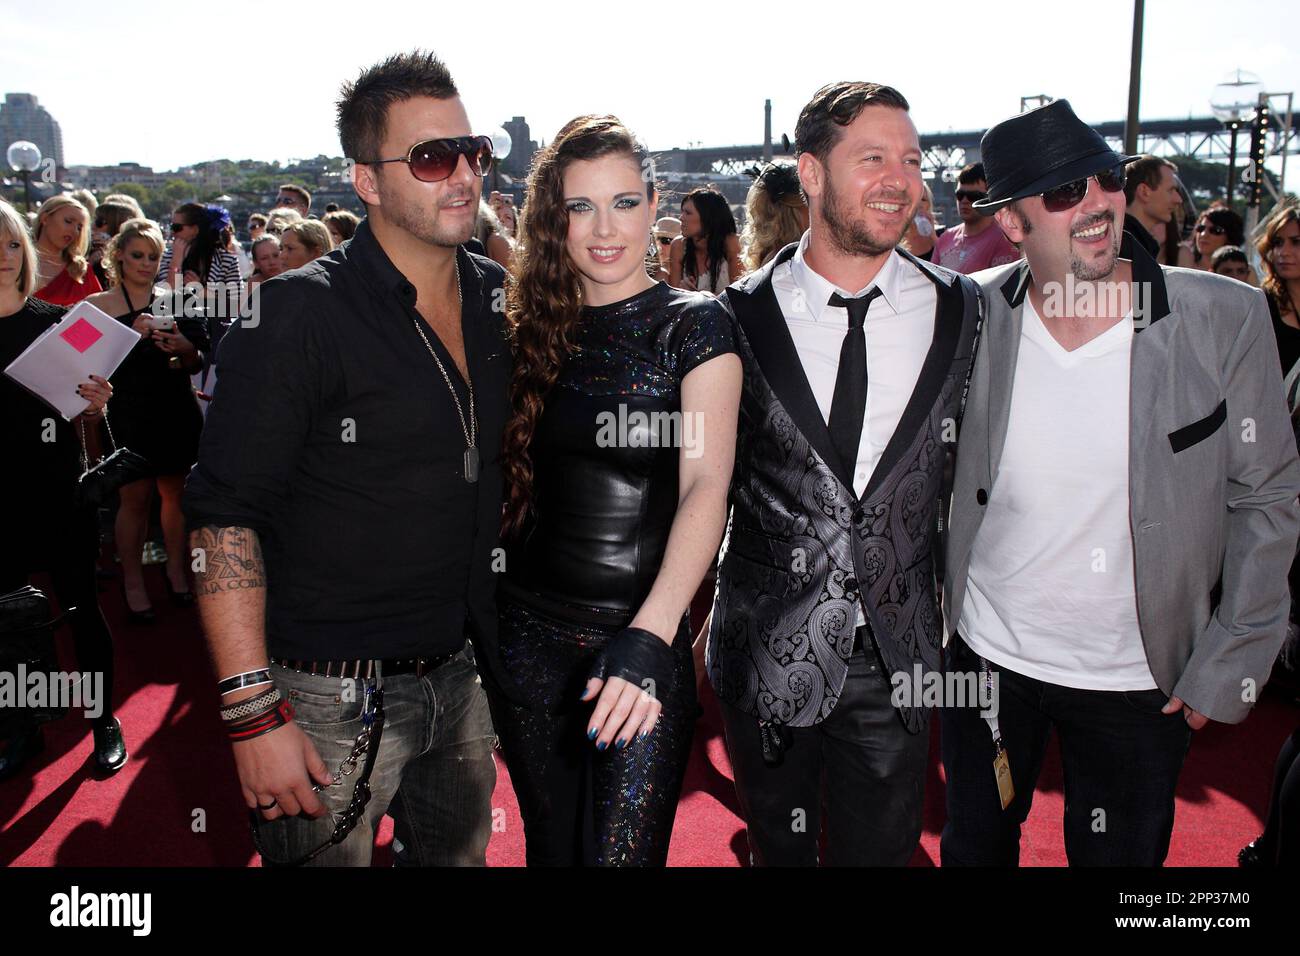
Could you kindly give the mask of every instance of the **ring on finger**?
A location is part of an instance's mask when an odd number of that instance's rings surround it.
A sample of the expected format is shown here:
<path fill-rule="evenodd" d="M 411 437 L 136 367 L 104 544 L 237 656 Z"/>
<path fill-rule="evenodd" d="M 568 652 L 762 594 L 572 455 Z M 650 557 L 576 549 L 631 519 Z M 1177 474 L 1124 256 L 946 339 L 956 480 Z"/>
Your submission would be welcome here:
<path fill-rule="evenodd" d="M 260 810 L 269 810 L 273 809 L 277 806 L 278 802 L 276 798 L 272 798 L 268 804 L 257 803 Z"/>

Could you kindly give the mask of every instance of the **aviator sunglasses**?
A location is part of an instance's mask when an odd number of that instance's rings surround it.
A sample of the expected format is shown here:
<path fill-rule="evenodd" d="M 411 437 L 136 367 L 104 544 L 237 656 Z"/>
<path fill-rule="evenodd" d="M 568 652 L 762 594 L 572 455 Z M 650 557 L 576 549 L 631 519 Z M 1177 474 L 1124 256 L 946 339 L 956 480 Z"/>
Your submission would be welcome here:
<path fill-rule="evenodd" d="M 1114 193 L 1124 189 L 1126 182 L 1126 169 L 1122 163 L 1111 168 L 1086 177 L 1063 184 L 1046 191 L 1041 194 L 1045 209 L 1049 212 L 1062 212 L 1079 204 L 1084 198 L 1087 192 L 1089 179 L 1096 178 L 1099 185 L 1105 192 Z"/>
<path fill-rule="evenodd" d="M 405 157 L 367 161 L 366 165 L 400 162 L 407 163 L 413 176 L 422 182 L 436 182 L 448 179 L 455 169 L 461 156 L 466 157 L 470 170 L 480 177 L 487 175 L 491 168 L 493 159 L 491 137 L 481 135 L 428 140 L 415 144 Z"/>

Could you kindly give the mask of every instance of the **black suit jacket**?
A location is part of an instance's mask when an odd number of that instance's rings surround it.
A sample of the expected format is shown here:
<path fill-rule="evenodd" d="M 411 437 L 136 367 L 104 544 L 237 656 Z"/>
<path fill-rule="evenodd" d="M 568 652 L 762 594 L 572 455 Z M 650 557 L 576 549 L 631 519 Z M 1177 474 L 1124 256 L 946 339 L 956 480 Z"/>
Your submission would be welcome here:
<path fill-rule="evenodd" d="M 707 649 L 707 669 L 720 699 L 767 722 L 807 727 L 827 718 L 841 695 L 853 646 L 857 605 L 861 607 L 887 673 L 938 670 L 942 629 L 936 597 L 933 554 L 938 501 L 977 335 L 981 310 L 977 285 L 962 275 L 899 253 L 936 284 L 935 333 L 912 395 L 861 499 L 853 491 L 852 466 L 839 461 L 771 284 L 774 268 L 792 258 L 798 246 L 792 243 L 769 264 L 728 289 L 721 299 L 734 317 L 744 376 L 729 522 L 722 553 Z M 907 730 L 918 733 L 926 724 L 928 711 L 907 701 L 898 710 Z"/>

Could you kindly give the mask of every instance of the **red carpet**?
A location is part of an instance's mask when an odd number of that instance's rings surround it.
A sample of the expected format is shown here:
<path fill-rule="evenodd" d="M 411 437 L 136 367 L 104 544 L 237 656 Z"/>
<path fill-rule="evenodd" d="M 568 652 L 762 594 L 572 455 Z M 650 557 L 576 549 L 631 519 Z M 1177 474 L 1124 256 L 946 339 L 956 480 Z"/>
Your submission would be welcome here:
<path fill-rule="evenodd" d="M 0 788 L 0 862 L 13 865 L 126 866 L 152 865 L 243 866 L 255 863 L 230 751 L 220 731 L 213 680 L 194 611 L 169 607 L 157 568 L 148 569 L 159 620 L 152 628 L 125 625 L 120 595 L 110 588 L 102 597 L 116 641 L 118 712 L 132 757 L 126 769 L 107 781 L 95 780 L 88 767 L 91 744 L 88 722 L 76 715 L 46 726 L 47 750 Z M 1177 816 L 1168 863 L 1175 866 L 1232 866 L 1237 849 L 1258 834 L 1266 807 L 1275 754 L 1300 717 L 1300 708 L 1267 694 L 1245 724 L 1232 727 L 1213 724 L 1196 735 L 1179 786 Z M 747 858 L 715 700 L 706 690 L 705 717 L 699 724 L 668 861 L 674 866 L 738 866 Z M 1022 861 L 1027 865 L 1063 865 L 1061 772 L 1054 753 L 1048 757 L 1023 838 Z M 522 825 L 504 764 L 498 759 L 499 779 L 493 806 L 505 810 L 487 852 L 490 866 L 522 865 L 525 856 Z M 932 735 L 924 834 L 913 865 L 936 866 L 943 815 L 943 794 L 937 735 Z M 387 820 L 380 835 L 375 865 L 390 864 L 391 822 Z"/>

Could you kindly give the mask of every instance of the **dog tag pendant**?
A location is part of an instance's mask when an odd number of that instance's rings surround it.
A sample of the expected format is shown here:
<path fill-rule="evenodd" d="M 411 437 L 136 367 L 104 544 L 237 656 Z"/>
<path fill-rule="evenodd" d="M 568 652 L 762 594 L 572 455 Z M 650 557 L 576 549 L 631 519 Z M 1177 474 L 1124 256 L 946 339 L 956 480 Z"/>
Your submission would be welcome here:
<path fill-rule="evenodd" d="M 472 445 L 467 447 L 464 453 L 463 466 L 463 476 L 466 482 L 471 483 L 477 482 L 479 475 L 480 460 L 478 450 L 476 446 Z"/>

